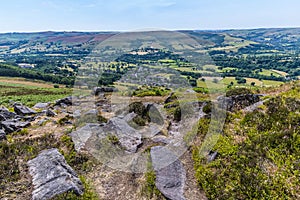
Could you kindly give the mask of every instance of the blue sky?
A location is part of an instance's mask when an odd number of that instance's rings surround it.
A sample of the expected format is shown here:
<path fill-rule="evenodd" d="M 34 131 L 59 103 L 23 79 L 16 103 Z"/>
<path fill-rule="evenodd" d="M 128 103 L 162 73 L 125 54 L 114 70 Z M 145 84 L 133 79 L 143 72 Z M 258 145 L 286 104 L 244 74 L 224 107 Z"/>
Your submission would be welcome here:
<path fill-rule="evenodd" d="M 50 30 L 55 31 L 59 31 L 63 30 L 70 31 L 96 31 L 119 30 L 132 30 L 152 28 L 178 30 L 179 29 L 220 29 L 243 28 L 278 27 L 300 27 L 300 16 L 299 12 L 300 4 L 300 0 L 1 0 L 0 23 L 0 32 L 17 32 L 46 31 Z"/>

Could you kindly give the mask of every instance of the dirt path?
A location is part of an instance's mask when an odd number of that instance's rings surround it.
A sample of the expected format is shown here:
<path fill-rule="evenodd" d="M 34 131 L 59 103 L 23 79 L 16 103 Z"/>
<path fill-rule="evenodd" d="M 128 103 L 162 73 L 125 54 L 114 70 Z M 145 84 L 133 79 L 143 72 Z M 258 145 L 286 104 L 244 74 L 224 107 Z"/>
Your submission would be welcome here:
<path fill-rule="evenodd" d="M 185 192 L 185 196 L 187 200 L 207 200 L 207 198 L 205 195 L 204 191 L 201 191 L 199 186 L 196 180 L 194 167 L 194 163 L 191 156 L 191 152 L 187 151 L 181 158 L 181 162 L 182 162 L 186 171 L 186 179 Z"/>
<path fill-rule="evenodd" d="M 92 182 L 97 194 L 99 195 L 99 199 L 106 200 L 146 200 L 146 198 L 141 195 L 142 186 L 144 181 L 141 174 L 133 174 L 115 170 L 105 165 L 98 164 L 87 176 Z"/>

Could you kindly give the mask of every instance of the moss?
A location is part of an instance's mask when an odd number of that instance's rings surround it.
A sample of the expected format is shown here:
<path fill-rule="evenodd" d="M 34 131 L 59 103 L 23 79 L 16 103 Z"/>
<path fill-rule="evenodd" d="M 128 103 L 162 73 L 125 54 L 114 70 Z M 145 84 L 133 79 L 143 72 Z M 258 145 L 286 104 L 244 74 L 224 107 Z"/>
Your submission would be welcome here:
<path fill-rule="evenodd" d="M 100 114 L 98 114 L 97 117 L 98 122 L 103 123 L 107 123 L 108 120 Z"/>
<path fill-rule="evenodd" d="M 211 113 L 212 109 L 212 102 L 207 102 L 203 108 L 203 112 L 207 114 Z"/>
<path fill-rule="evenodd" d="M 133 122 L 139 126 L 145 126 L 146 124 L 146 119 L 145 119 L 140 116 L 136 116 L 132 119 L 133 121 Z"/>
<path fill-rule="evenodd" d="M 107 138 L 111 143 L 115 145 L 118 144 L 119 144 L 119 138 L 115 135 L 109 134 L 107 137 Z"/>
<path fill-rule="evenodd" d="M 175 121 L 180 121 L 181 119 L 182 114 L 181 116 L 182 113 L 181 112 L 181 108 L 180 107 L 176 107 L 176 109 L 174 111 L 173 117 Z"/>

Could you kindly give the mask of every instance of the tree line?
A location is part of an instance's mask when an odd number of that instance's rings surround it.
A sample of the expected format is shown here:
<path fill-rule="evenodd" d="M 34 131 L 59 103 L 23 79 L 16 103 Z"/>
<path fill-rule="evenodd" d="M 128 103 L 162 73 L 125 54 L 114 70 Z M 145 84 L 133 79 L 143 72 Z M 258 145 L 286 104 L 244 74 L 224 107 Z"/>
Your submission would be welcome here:
<path fill-rule="evenodd" d="M 6 64 L 0 64 L 0 75 L 2 76 L 17 77 L 21 77 L 29 79 L 34 79 L 41 80 L 54 83 L 67 85 L 70 86 L 74 84 L 75 77 L 73 76 L 68 77 L 60 75 L 49 74 L 27 69 L 22 68 Z"/>

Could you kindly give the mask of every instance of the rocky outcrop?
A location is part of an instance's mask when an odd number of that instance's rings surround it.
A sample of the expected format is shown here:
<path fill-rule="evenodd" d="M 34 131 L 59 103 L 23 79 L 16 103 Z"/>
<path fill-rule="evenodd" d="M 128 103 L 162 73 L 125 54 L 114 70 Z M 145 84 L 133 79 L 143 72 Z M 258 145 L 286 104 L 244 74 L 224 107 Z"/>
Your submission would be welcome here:
<path fill-rule="evenodd" d="M 216 158 L 218 154 L 218 152 L 217 151 L 213 152 L 215 151 L 210 151 L 208 155 L 208 159 L 207 157 L 208 161 L 209 162 L 210 162 L 216 159 Z"/>
<path fill-rule="evenodd" d="M 35 104 L 33 108 L 36 109 L 45 109 L 51 104 L 47 103 L 38 103 L 36 104 Z"/>
<path fill-rule="evenodd" d="M 10 112 L 7 108 L 3 107 L 0 108 L 0 128 L 1 130 L 2 128 L 6 135 L 7 134 L 17 131 L 21 130 L 23 128 L 30 126 L 30 120 L 31 122 L 34 117 L 30 116 L 23 116 L 29 113 L 33 113 L 30 108 L 28 108 L 19 104 L 17 105 L 15 105 L 15 109 L 18 113 L 19 114 L 23 115 L 21 116 L 20 116 L 13 112 Z"/>
<path fill-rule="evenodd" d="M 0 141 L 5 140 L 6 140 L 6 135 L 4 131 L 2 130 L 0 130 Z"/>
<path fill-rule="evenodd" d="M 73 169 L 67 164 L 63 156 L 59 153 L 57 149 L 51 149 L 49 150 L 45 150 L 40 153 L 37 157 L 29 161 L 28 160 L 29 171 L 33 179 L 32 180 L 34 187 L 32 194 L 32 199 L 35 200 L 41 200 L 41 199 L 45 200 L 50 199 L 58 195 L 66 192 L 73 191 L 77 195 L 83 195 L 83 188 L 82 184 L 80 180 Z"/>
<path fill-rule="evenodd" d="M 109 120 L 108 123 L 102 124 L 87 123 L 86 125 L 70 134 L 75 145 L 76 150 L 79 150 L 85 146 L 85 144 L 92 135 L 96 135 L 100 139 L 106 138 L 106 136 L 111 135 L 115 136 L 118 140 L 118 142 L 122 148 L 126 151 L 130 153 L 135 153 L 140 145 L 142 144 L 142 136 L 137 130 L 133 128 L 127 123 L 127 117 L 128 119 L 130 114 L 122 117 L 114 117 Z"/>
<path fill-rule="evenodd" d="M 16 115 L 16 113 L 12 112 L 10 112 L 7 108 L 3 107 L 1 107 L 0 110 L 0 121 L 5 121 L 5 120 L 14 118 Z"/>
<path fill-rule="evenodd" d="M 243 95 L 238 95 L 227 97 L 222 96 L 218 98 L 218 103 L 219 101 L 220 105 L 226 105 L 227 110 L 233 112 L 247 107 L 260 101 L 260 97 L 263 95 L 253 94 L 241 94 Z"/>
<path fill-rule="evenodd" d="M 2 121 L 0 124 L 0 128 L 4 129 L 6 133 L 10 133 L 21 130 L 22 128 L 26 128 L 30 126 L 31 124 L 30 122 L 26 122 L 25 120 L 25 122 L 15 119 L 14 120 L 10 120 Z"/>
<path fill-rule="evenodd" d="M 113 87 L 96 87 L 93 89 L 93 93 L 92 91 L 93 95 L 94 95 L 98 96 L 100 93 L 107 92 L 112 92 L 117 91 L 117 89 Z"/>
<path fill-rule="evenodd" d="M 173 92 L 169 94 L 164 103 L 165 104 L 166 104 L 176 101 L 177 99 L 176 94 L 175 96 L 174 92 Z"/>
<path fill-rule="evenodd" d="M 19 115 L 23 116 L 36 114 L 36 111 L 32 110 L 34 109 L 28 108 L 28 107 L 21 104 L 15 104 L 14 107 L 15 114 L 16 113 Z"/>
<path fill-rule="evenodd" d="M 156 180 L 155 184 L 158 189 L 167 199 L 174 200 L 185 200 L 184 193 L 184 187 L 185 183 L 186 175 L 185 169 L 180 161 L 171 151 L 164 147 L 160 146 L 156 146 L 151 148 L 151 153 L 150 151 L 152 163 L 156 174 Z"/>
<path fill-rule="evenodd" d="M 138 146 L 142 144 L 142 137 L 135 129 L 128 125 L 128 123 L 124 119 L 117 117 L 113 117 L 103 128 L 103 130 L 107 133 L 111 133 L 115 135 L 118 139 L 122 147 L 126 149 L 128 151 L 133 153 L 137 151 Z"/>
<path fill-rule="evenodd" d="M 99 124 L 97 124 L 89 123 L 75 131 L 74 131 L 69 135 L 71 136 L 74 143 L 74 146 L 77 151 L 80 151 L 85 145 L 85 144 L 90 137 L 91 137 L 92 133 L 98 131 L 100 127 L 99 128 Z"/>
<path fill-rule="evenodd" d="M 258 107 L 263 105 L 265 100 L 264 101 L 260 101 L 252 105 L 248 106 L 243 109 L 244 112 L 252 112 L 258 108 Z"/>
<path fill-rule="evenodd" d="M 46 117 L 47 118 L 44 118 L 40 120 L 36 123 L 37 125 L 41 126 L 48 122 L 50 119 Z"/>
<path fill-rule="evenodd" d="M 47 109 L 45 114 L 46 114 L 47 117 L 53 117 L 57 115 L 55 112 L 49 109 Z"/>
<path fill-rule="evenodd" d="M 67 97 L 62 99 L 57 100 L 55 104 L 55 106 L 71 106 L 73 104 L 72 101 L 73 100 L 72 96 Z"/>

